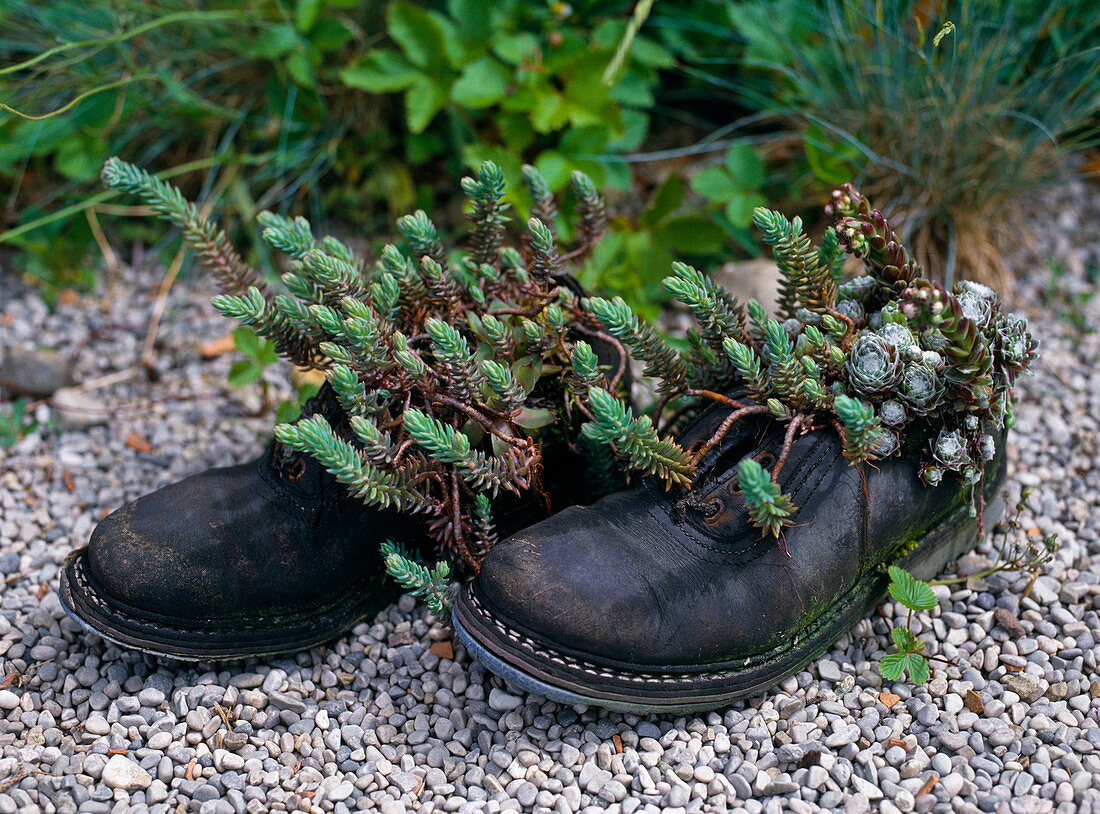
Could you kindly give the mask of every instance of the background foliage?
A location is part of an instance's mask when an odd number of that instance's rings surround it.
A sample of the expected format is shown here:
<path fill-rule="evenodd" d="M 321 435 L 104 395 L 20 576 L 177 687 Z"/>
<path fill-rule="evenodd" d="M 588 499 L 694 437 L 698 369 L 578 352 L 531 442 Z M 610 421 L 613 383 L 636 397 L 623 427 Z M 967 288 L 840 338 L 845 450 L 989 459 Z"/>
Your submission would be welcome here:
<path fill-rule="evenodd" d="M 120 0 L 91 4 L 69 0 L 11 0 L 0 7 L 0 168 L 4 192 L 0 244 L 16 250 L 14 269 L 42 282 L 48 295 L 67 285 L 91 286 L 114 237 L 152 240 L 154 233 L 93 181 L 106 156 L 116 154 L 177 180 L 187 194 L 215 208 L 253 261 L 272 272 L 274 262 L 255 228 L 254 214 L 264 209 L 308 216 L 315 224 L 353 239 L 384 242 L 397 215 L 418 207 L 432 210 L 445 228 L 463 224 L 457 180 L 488 158 L 503 168 L 520 216 L 531 207 L 518 175 L 523 162 L 535 165 L 555 192 L 579 169 L 609 193 L 612 232 L 580 275 L 588 287 L 622 294 L 639 313 L 654 317 L 668 297 L 660 282 L 674 257 L 708 268 L 760 251 L 749 227 L 752 209 L 764 203 L 804 215 L 813 230 L 828 188 L 852 178 L 883 204 L 934 274 L 1004 276 L 1013 214 L 1023 196 L 1074 167 L 1072 156 L 1095 142 L 1100 89 L 1099 21 L 1089 0 L 942 2 L 923 0 L 657 0 L 616 72 L 607 70 L 624 38 L 634 3 L 542 0 L 259 0 L 244 7 L 229 0 Z"/>

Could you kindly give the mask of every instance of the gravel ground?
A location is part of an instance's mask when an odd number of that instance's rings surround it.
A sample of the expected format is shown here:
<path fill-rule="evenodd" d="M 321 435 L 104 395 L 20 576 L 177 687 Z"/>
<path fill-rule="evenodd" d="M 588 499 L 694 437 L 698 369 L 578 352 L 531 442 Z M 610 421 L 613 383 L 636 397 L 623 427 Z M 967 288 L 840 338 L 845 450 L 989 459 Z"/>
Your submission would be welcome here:
<path fill-rule="evenodd" d="M 921 621 L 932 650 L 956 662 L 919 689 L 883 684 L 873 665 L 887 645 L 886 620 L 902 618 L 889 603 L 845 637 L 823 658 L 767 695 L 711 713 L 672 718 L 645 718 L 553 703 L 518 691 L 490 675 L 451 640 L 450 630 L 407 597 L 335 644 L 286 658 L 228 665 L 181 664 L 120 650 L 80 631 L 63 613 L 53 592 L 61 562 L 108 510 L 192 472 L 245 459 L 261 450 L 271 419 L 249 417 L 257 392 L 224 389 L 231 354 L 204 359 L 196 343 L 225 334 L 228 325 L 208 307 L 204 284 L 183 282 L 172 289 L 157 345 L 153 375 L 66 394 L 32 411 L 45 427 L 0 453 L 0 674 L 8 674 L 0 693 L 0 814 L 18 811 L 383 811 L 655 812 L 825 810 L 1062 812 L 1100 809 L 1100 686 L 1095 676 L 1100 646 L 1100 566 L 1088 558 L 1100 545 L 1100 453 L 1094 439 L 1100 407 L 1100 335 L 1078 330 L 1100 319 L 1100 304 L 1086 302 L 1090 264 L 1100 264 L 1100 195 L 1078 184 L 1046 200 L 1037 257 L 1054 257 L 1064 270 L 1049 308 L 1040 303 L 1049 281 L 1041 264 L 1022 293 L 1043 343 L 1043 367 L 1021 386 L 1020 423 L 1010 442 L 1013 487 L 1030 486 L 1033 508 L 1021 514 L 1022 535 L 1058 534 L 1061 548 L 1038 578 L 1007 572 L 936 588 L 941 604 Z M 137 362 L 159 282 L 157 273 L 129 271 L 124 286 L 100 299 L 65 302 L 51 314 L 34 294 L 0 274 L 0 335 L 4 346 L 56 347 L 85 385 Z M 956 568 L 974 575 L 995 556 L 989 542 Z"/>

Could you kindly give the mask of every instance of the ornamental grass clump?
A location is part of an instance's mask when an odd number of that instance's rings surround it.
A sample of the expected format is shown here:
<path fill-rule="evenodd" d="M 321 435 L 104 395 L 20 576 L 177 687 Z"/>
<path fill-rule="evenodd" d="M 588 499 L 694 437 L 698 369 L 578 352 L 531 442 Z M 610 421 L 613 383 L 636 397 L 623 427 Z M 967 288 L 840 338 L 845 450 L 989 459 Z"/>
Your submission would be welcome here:
<path fill-rule="evenodd" d="M 472 572 L 499 536 L 493 513 L 502 499 L 541 489 L 542 449 L 547 437 L 586 454 L 596 482 L 612 486 L 615 472 L 632 468 L 685 484 L 692 465 L 683 449 L 659 437 L 649 417 L 636 418 L 618 395 L 628 363 L 624 350 L 582 306 L 567 265 L 586 256 L 606 223 L 603 205 L 590 180 L 578 173 L 572 180 L 578 203 L 577 244 L 563 254 L 556 237 L 556 207 L 545 182 L 532 167 L 524 173 L 537 213 L 518 236 L 510 230 L 503 173 L 491 162 L 462 182 L 470 225 L 465 251 L 450 251 L 427 215 L 419 211 L 398 221 L 405 246 L 387 245 L 374 263 L 358 258 L 339 240 L 315 237 L 308 221 L 261 213 L 264 239 L 291 260 L 278 291 L 243 262 L 222 231 L 206 220 L 175 188 L 118 159 L 109 160 L 102 174 L 107 185 L 140 195 L 158 215 L 178 225 L 225 291 L 212 301 L 218 310 L 272 341 L 279 353 L 297 365 L 321 369 L 348 419 L 336 426 L 319 414 L 275 427 L 279 443 L 317 459 L 338 481 L 367 504 L 420 515 L 438 551 Z M 386 550 L 387 568 L 396 578 L 439 601 L 447 569 L 424 570 L 392 546 Z M 607 351 L 602 364 L 591 342 Z"/>
<path fill-rule="evenodd" d="M 766 483 L 757 461 L 742 460 L 739 483 L 753 524 L 777 537 L 797 509 L 779 489 L 778 479 L 795 439 L 813 430 L 833 428 L 842 439 L 844 455 L 857 464 L 905 453 L 921 460 L 920 478 L 934 486 L 950 471 L 971 489 L 971 512 L 980 515 L 984 465 L 994 457 L 997 434 L 1013 424 L 1011 387 L 1036 358 L 1037 346 L 1023 318 L 1002 313 L 996 293 L 982 285 L 963 281 L 949 290 L 926 278 L 880 212 L 849 184 L 834 192 L 825 211 L 832 221 L 819 248 L 814 247 L 798 221 L 759 207 L 753 220 L 775 255 L 780 275 L 778 313 L 771 318 L 757 302 L 740 303 L 692 267 L 676 263 L 664 286 L 692 311 L 700 328 L 689 333 L 687 351 L 676 351 L 632 314 L 621 300 L 588 299 L 586 307 L 661 380 L 655 422 L 672 405 L 672 419 L 658 425 L 667 431 L 698 405 L 717 401 L 731 410 L 714 435 L 693 452 L 691 461 L 698 466 L 738 421 L 764 415 L 783 426 L 784 442 Z M 845 281 L 840 274 L 845 253 L 862 259 L 866 274 Z"/>

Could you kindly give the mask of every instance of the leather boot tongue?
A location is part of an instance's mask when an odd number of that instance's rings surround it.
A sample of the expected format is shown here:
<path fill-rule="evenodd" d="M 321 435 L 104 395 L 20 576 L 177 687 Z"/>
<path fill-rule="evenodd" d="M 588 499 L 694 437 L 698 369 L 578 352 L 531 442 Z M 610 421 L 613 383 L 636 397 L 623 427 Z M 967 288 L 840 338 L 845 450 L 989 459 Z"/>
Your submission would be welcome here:
<path fill-rule="evenodd" d="M 739 420 L 727 431 L 720 443 L 710 450 L 700 463 L 693 488 L 697 488 L 717 478 L 723 480 L 726 473 L 737 468 L 743 458 L 757 453 L 772 446 L 783 434 L 782 425 L 767 416 L 752 415 Z M 707 409 L 691 422 L 679 436 L 679 443 L 690 452 L 697 450 L 709 442 L 720 428 L 723 422 L 733 411 L 728 407 L 716 405 Z"/>

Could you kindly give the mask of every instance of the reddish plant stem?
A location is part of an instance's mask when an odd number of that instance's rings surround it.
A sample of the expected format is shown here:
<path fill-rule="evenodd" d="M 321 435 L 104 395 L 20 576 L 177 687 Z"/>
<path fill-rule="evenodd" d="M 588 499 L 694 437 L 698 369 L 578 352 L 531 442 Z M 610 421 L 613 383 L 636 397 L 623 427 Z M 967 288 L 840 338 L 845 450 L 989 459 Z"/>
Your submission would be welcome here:
<path fill-rule="evenodd" d="M 436 401 L 450 406 L 481 424 L 485 430 L 506 441 L 512 442 L 516 440 L 514 434 L 502 432 L 493 420 L 483 413 L 460 401 L 440 393 L 435 393 L 427 397 L 431 400 Z M 507 423 L 508 417 L 493 410 L 492 413 L 501 421 Z"/>
<path fill-rule="evenodd" d="M 713 448 L 717 446 L 737 421 L 749 415 L 769 413 L 767 406 L 748 406 L 734 411 L 724 420 L 715 433 L 692 457 L 692 463 L 698 465 Z"/>
<path fill-rule="evenodd" d="M 452 535 L 457 549 L 462 558 L 475 574 L 479 571 L 480 564 L 470 550 L 465 540 L 460 504 L 460 497 L 458 476 L 456 471 L 452 471 L 450 479 L 451 485 Z"/>
<path fill-rule="evenodd" d="M 789 455 L 795 439 L 795 433 L 803 424 L 808 417 L 804 415 L 800 414 L 793 417 L 789 423 L 787 428 L 781 453 L 772 470 L 771 477 L 774 482 L 778 482 L 778 477 Z"/>
<path fill-rule="evenodd" d="M 686 395 L 697 397 L 710 399 L 731 408 L 738 409 L 744 408 L 748 405 L 719 393 L 713 391 L 702 389 L 689 389 L 684 390 Z"/>
<path fill-rule="evenodd" d="M 840 346 L 842 350 L 848 350 L 851 344 L 853 334 L 855 330 L 855 322 L 849 317 L 831 308 L 826 310 L 829 315 L 843 322 L 846 327 L 845 333 L 841 340 Z"/>

